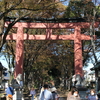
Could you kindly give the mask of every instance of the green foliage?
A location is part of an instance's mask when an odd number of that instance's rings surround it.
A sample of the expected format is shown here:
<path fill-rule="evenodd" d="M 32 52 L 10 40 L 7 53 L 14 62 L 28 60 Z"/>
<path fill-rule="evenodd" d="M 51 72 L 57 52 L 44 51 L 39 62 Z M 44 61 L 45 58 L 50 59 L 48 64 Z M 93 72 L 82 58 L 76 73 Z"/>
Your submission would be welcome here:
<path fill-rule="evenodd" d="M 68 77 L 66 78 L 70 78 L 74 72 L 74 52 L 73 47 L 74 49 L 73 41 L 60 41 L 62 40 L 56 41 L 37 41 L 25 40 L 24 43 L 24 64 L 25 82 L 26 86 L 30 84 L 35 86 L 38 87 L 42 84 L 47 81 L 54 80 L 59 80 Z M 1 13 L 0 18 L 1 20 L 0 21 L 4 21 L 3 20 L 3 18 L 7 16 L 12 17 L 16 17 L 15 24 L 17 19 L 18 20 L 23 17 L 30 18 L 62 18 L 64 13 L 64 18 L 67 17 L 67 18 L 80 17 L 88 17 L 90 20 L 93 15 L 93 11 L 94 9 L 98 10 L 100 8 L 94 6 L 93 2 L 85 0 L 70 0 L 70 2 L 67 8 L 61 2 L 58 3 L 53 0 L 38 0 L 40 1 L 34 0 L 1 0 L 0 3 L 0 11 Z M 15 61 L 15 41 L 7 41 L 3 52 L 5 52 L 8 59 L 10 60 L 8 61 L 9 65 L 9 68 L 14 67 Z M 90 41 L 86 43 L 86 42 L 83 41 L 83 50 L 85 53 L 83 52 L 83 58 L 84 62 L 86 61 L 89 56 L 89 54 L 88 56 L 89 51 L 85 51 L 84 48 L 87 49 L 87 45 L 88 46 L 88 50 L 91 50 Z M 24 33 L 31 34 L 39 34 L 37 35 L 45 34 L 45 30 L 43 29 L 24 29 Z M 12 27 L 11 26 L 9 30 L 6 29 L 5 32 L 2 28 L 4 24 L 4 22 L 3 22 L 2 22 L 0 28 L 0 33 L 1 37 L 3 32 L 3 36 L 4 35 L 15 33 L 16 33 L 16 29 L 12 29 Z M 71 33 L 71 30 L 59 29 L 53 29 L 53 34 L 59 35 L 63 35 Z M 100 11 L 97 11 L 97 16 L 100 12 Z M 84 30 L 84 32 L 87 32 L 87 30 Z M 9 63 L 9 61 L 10 61 L 12 62 Z M 66 8 L 66 12 L 65 9 L 65 7 Z"/>
<path fill-rule="evenodd" d="M 73 53 L 74 55 L 73 50 L 73 45 L 70 45 L 71 42 L 69 41 L 29 41 L 29 40 L 25 42 L 25 46 L 24 53 L 25 51 L 24 58 L 24 71 L 29 79 L 25 79 L 28 80 L 31 78 L 31 80 L 34 80 L 35 84 L 39 84 L 38 85 L 41 83 L 42 85 L 45 81 L 49 81 L 53 78 L 55 81 L 58 76 L 61 77 L 66 74 L 63 74 L 65 73 L 64 72 L 66 73 L 67 70 L 68 74 L 67 73 L 66 76 L 70 77 L 70 76 L 72 72 L 73 67 L 70 66 L 73 66 L 73 61 L 74 63 L 73 56 L 74 58 Z M 32 76 L 29 75 L 33 74 L 32 75 Z M 67 61 L 65 60 L 68 59 Z M 57 71 L 54 71 L 55 70 Z"/>
<path fill-rule="evenodd" d="M 95 7 L 93 3 L 93 2 L 85 0 L 81 1 L 82 0 L 71 0 L 66 10 L 65 15 L 64 17 L 71 18 L 76 17 L 74 18 L 81 17 L 87 17 L 91 15 L 93 16 L 93 11 Z"/>

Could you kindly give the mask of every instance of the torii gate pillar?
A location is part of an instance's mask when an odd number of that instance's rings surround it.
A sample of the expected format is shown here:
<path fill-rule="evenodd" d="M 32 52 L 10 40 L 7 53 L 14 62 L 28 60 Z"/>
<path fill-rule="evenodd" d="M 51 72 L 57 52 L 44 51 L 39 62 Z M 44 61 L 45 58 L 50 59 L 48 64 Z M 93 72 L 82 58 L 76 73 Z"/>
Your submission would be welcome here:
<path fill-rule="evenodd" d="M 23 45 L 24 39 L 24 33 L 23 35 L 24 31 L 23 33 L 23 28 L 21 24 L 19 24 L 19 26 L 17 30 L 16 43 L 16 57 L 15 55 L 16 62 L 14 74 L 15 78 L 18 74 L 23 74 L 23 53 L 24 49 L 23 51 L 24 47 L 24 43 Z"/>
<path fill-rule="evenodd" d="M 82 68 L 83 66 L 82 53 L 82 48 L 81 35 L 81 29 L 78 25 L 75 29 L 74 34 L 75 34 L 74 37 L 74 63 L 75 71 L 75 75 L 79 75 L 78 74 L 82 76 L 83 76 L 83 72 Z"/>

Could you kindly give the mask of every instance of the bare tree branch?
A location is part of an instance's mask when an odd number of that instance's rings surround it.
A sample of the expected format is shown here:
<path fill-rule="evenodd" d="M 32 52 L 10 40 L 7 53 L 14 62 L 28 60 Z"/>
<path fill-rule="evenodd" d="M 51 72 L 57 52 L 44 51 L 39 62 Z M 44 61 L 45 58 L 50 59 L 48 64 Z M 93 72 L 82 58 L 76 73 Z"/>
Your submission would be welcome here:
<path fill-rule="evenodd" d="M 21 16 L 20 17 L 15 19 L 13 22 L 8 25 L 7 29 L 2 37 L 2 39 L 0 47 L 0 52 L 3 46 L 6 41 L 6 38 L 9 32 L 13 25 L 21 19 L 21 18 L 26 16 L 30 14 L 29 12 L 27 15 Z"/>

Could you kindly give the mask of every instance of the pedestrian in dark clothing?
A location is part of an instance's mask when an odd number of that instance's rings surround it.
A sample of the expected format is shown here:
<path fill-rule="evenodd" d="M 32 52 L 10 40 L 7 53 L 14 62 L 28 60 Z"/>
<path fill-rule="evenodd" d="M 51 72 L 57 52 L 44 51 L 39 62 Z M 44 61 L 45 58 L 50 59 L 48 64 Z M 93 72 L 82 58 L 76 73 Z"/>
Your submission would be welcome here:
<path fill-rule="evenodd" d="M 53 100 L 58 100 L 58 98 L 57 89 L 54 87 L 52 87 L 51 90 L 53 98 Z"/>
<path fill-rule="evenodd" d="M 100 89 L 97 95 L 98 96 L 98 100 L 100 100 Z"/>

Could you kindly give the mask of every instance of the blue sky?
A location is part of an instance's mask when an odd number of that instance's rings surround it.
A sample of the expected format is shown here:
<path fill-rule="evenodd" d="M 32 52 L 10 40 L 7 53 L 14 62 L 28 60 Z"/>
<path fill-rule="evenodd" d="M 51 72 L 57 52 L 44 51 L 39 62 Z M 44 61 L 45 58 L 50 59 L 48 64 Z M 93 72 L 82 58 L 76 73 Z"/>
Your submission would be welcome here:
<path fill-rule="evenodd" d="M 87 66 L 82 69 L 89 71 L 87 72 L 91 72 L 90 68 L 94 67 L 93 63 L 91 60 L 88 62 L 88 66 Z M 96 55 L 99 62 L 100 60 L 100 52 L 96 53 Z M 94 61 L 94 58 L 92 57 L 93 62 Z"/>
<path fill-rule="evenodd" d="M 64 5 L 68 5 L 70 0 L 60 0 Z"/>
<path fill-rule="evenodd" d="M 8 65 L 6 59 L 2 56 L 1 58 L 0 56 L 0 61 L 5 68 L 8 68 Z"/>

